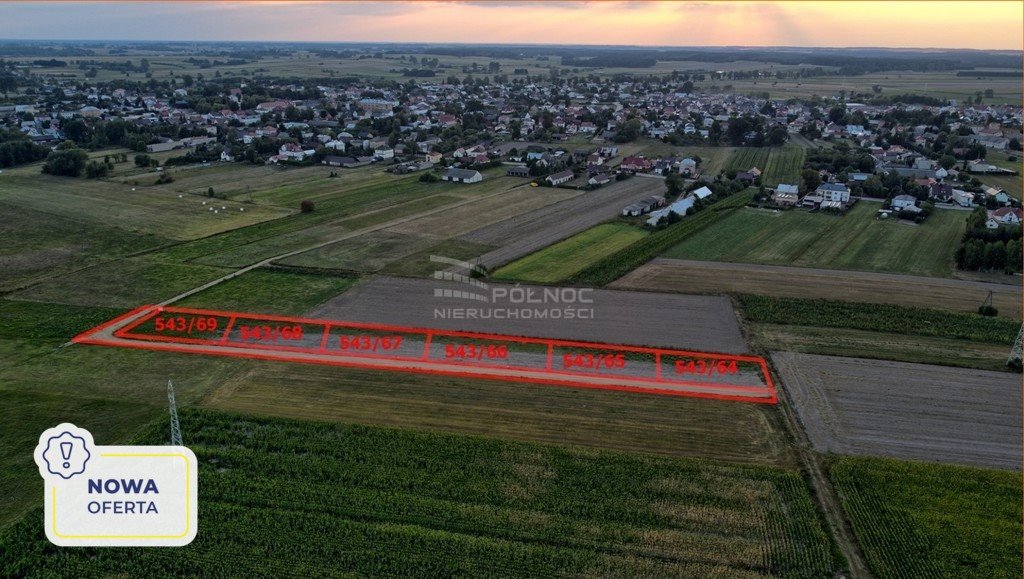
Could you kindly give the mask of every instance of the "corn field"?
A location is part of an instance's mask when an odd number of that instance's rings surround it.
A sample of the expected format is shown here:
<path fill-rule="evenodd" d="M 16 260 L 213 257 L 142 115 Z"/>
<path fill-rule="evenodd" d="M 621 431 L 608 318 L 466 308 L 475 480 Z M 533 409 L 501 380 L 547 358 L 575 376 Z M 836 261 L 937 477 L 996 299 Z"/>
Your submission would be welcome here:
<path fill-rule="evenodd" d="M 545 576 L 554 575 L 647 576 L 826 577 L 842 567 L 800 473 L 778 468 L 721 465 L 704 461 L 655 457 L 382 428 L 247 417 L 193 410 L 181 414 L 185 442 L 199 457 L 199 535 L 191 545 L 178 549 L 59 549 L 45 541 L 40 508 L 0 536 L 0 576 L 47 575 L 85 577 L 101 575 L 148 576 L 194 575 L 243 576 Z M 165 443 L 165 423 L 159 422 L 139 443 Z"/>
<path fill-rule="evenodd" d="M 858 541 L 873 572 L 880 578 L 945 577 L 952 578 L 1019 578 L 1022 564 L 1021 545 L 1021 477 L 1019 473 L 875 458 L 840 457 L 830 463 L 830 476 Z"/>
<path fill-rule="evenodd" d="M 971 313 L 958 313 L 934 309 L 910 307 L 887 304 L 873 304 L 816 299 L 781 298 L 750 295 L 740 296 L 745 318 L 755 322 L 841 328 L 961 339 L 1012 345 L 1021 327 L 1018 322 L 1008 318 L 987 317 Z"/>

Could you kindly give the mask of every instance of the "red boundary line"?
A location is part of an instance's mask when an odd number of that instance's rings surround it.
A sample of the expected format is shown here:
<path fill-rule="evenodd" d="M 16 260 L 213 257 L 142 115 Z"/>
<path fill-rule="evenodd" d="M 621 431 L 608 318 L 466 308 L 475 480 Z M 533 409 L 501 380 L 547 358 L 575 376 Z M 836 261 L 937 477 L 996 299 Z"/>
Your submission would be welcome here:
<path fill-rule="evenodd" d="M 75 336 L 71 342 L 108 346 L 290 362 L 477 378 L 572 387 L 769 404 L 777 404 L 777 392 L 765 360 L 761 357 L 628 346 L 553 339 L 528 338 L 490 334 L 353 322 L 339 322 L 306 318 L 146 305 L 142 306 Z M 577 377 L 593 375 L 605 378 L 619 377 L 640 382 L 710 388 L 725 388 L 741 392 L 763 392 L 767 388 L 769 396 L 763 397 L 697 392 L 683 392 L 635 386 L 618 386 L 525 376 L 506 376 L 460 371 L 408 367 L 386 368 L 370 363 L 325 358 L 312 359 L 244 352 L 207 350 L 201 351 L 173 345 L 177 343 L 272 351 L 280 353 L 295 352 L 310 354 L 323 353 L 316 348 L 281 346 L 268 346 L 215 340 L 136 334 L 131 331 L 162 312 L 223 317 L 286 322 L 325 326 L 327 332 L 334 328 L 350 328 L 409 333 L 422 333 L 427 340 L 434 335 L 549 345 L 550 349 L 562 346 L 654 354 L 659 361 L 663 355 L 724 359 L 751 362 L 758 366 L 765 381 L 766 387 L 751 387 L 734 385 L 668 380 L 660 376 L 660 364 L 655 365 L 657 376 L 651 380 L 644 376 L 627 376 L 598 372 L 567 372 L 549 369 L 435 360 L 433 362 L 465 367 L 507 368 Z M 114 332 L 114 336 L 127 340 L 140 340 L 136 343 L 114 342 L 92 337 L 99 332 L 148 309 L 152 310 Z M 407 358 L 369 354 L 345 354 L 351 358 L 383 359 L 400 362 L 422 362 L 425 358 Z"/>

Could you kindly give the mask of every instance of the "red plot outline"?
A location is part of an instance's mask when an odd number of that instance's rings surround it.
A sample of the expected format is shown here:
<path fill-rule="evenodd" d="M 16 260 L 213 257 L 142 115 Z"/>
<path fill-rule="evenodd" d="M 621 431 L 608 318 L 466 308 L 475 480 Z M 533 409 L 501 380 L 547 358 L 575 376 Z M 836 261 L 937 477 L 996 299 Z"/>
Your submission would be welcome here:
<path fill-rule="evenodd" d="M 777 403 L 776 390 L 764 357 L 609 344 L 592 342 L 538 338 L 358 322 L 349 322 L 265 314 L 146 305 L 142 306 L 75 336 L 71 342 L 87 344 L 302 363 L 466 377 L 573 387 L 770 404 Z M 548 346 L 547 366 L 543 368 L 505 364 L 491 364 L 484 361 L 439 359 L 430 356 L 430 345 L 434 336 Z M 333 353 L 327 346 L 333 329 L 350 329 L 418 335 L 424 339 L 423 354 L 414 356 L 394 356 L 372 353 L 345 353 L 343 357 L 306 358 L 284 355 L 291 352 L 309 355 L 323 355 Z M 666 356 L 744 362 L 757 366 L 765 386 L 751 386 L 669 379 L 663 377 L 662 363 Z M 556 370 L 551 367 L 552 352 L 558 347 L 595 350 L 611 353 L 640 353 L 653 355 L 655 377 L 643 375 L 627 375 L 584 369 L 578 371 Z M 232 328 L 239 319 L 322 326 L 323 334 L 306 334 L 309 338 L 317 341 L 320 345 L 304 347 L 250 343 L 230 340 Z M 223 333 L 219 328 L 211 338 L 197 338 L 139 333 L 135 330 L 161 313 L 227 318 Z M 374 360 L 450 366 L 451 370 L 410 366 L 375 365 Z M 633 383 L 649 384 L 653 387 L 585 382 L 587 376 L 611 381 L 618 377 Z M 671 390 L 667 386 L 725 389 L 736 394 Z M 473 367 L 481 369 L 502 369 L 525 372 L 525 375 L 502 375 L 472 371 Z M 115 340 L 98 335 L 133 317 L 137 318 L 112 331 Z M 207 346 L 203 351 L 187 347 L 183 344 Z M 252 351 L 218 350 L 225 347 Z"/>

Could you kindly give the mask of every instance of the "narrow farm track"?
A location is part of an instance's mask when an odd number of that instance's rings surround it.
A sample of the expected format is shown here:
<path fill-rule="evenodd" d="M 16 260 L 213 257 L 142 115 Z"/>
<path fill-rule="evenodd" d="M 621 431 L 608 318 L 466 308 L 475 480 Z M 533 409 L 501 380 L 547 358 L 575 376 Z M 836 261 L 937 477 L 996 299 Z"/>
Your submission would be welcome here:
<path fill-rule="evenodd" d="M 776 372 L 775 379 L 780 386 L 777 405 L 787 427 L 794 439 L 794 448 L 801 463 L 804 467 L 818 505 L 824 515 L 831 534 L 838 548 L 846 560 L 852 579 L 865 579 L 874 577 L 869 568 L 860 546 L 846 517 L 834 488 L 822 466 L 823 460 L 814 451 L 809 437 L 803 427 L 797 414 L 791 391 L 780 383 Z"/>

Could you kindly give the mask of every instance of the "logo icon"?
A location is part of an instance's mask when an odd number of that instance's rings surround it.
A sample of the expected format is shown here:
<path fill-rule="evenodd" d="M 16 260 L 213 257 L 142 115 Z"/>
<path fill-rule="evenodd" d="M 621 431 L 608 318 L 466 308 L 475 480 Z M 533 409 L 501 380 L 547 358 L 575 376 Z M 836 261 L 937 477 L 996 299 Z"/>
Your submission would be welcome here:
<path fill-rule="evenodd" d="M 49 474 L 58 476 L 66 480 L 85 472 L 86 466 L 94 452 L 94 445 L 90 433 L 71 424 L 65 423 L 53 428 L 49 429 L 40 437 L 40 444 L 37 450 L 37 461 L 41 474 L 45 477 Z"/>
<path fill-rule="evenodd" d="M 487 272 L 482 266 L 453 258 L 435 255 L 431 255 L 429 261 L 454 266 L 470 273 L 469 275 L 448 270 L 438 270 L 434 272 L 434 279 L 441 281 L 456 282 L 471 286 L 469 291 L 447 288 L 434 288 L 434 297 L 465 299 L 487 303 L 491 301 L 488 295 L 471 290 L 475 288 L 486 292 L 490 289 L 488 284 L 472 277 L 474 275 L 481 277 L 485 276 Z"/>

